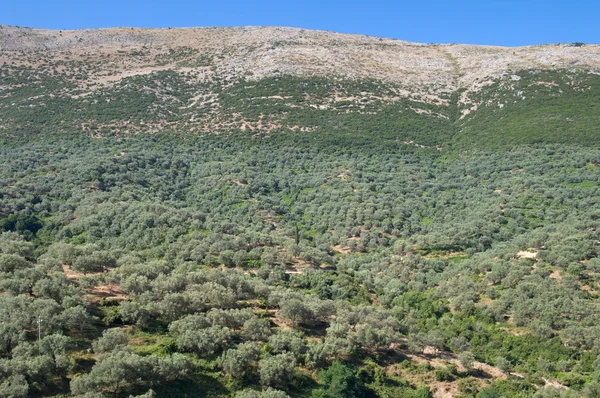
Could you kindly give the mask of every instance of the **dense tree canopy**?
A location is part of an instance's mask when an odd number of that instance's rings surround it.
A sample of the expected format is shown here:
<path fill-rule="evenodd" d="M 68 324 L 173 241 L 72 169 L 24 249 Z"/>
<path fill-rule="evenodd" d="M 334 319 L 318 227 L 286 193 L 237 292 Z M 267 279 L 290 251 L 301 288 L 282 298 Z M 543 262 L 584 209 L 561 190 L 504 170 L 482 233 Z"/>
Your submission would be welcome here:
<path fill-rule="evenodd" d="M 94 138 L 64 133 L 35 141 L 2 136 L 0 161 L 0 396 L 20 397 L 63 394 L 164 395 L 198 389 L 219 397 L 226 395 L 278 397 L 295 390 L 302 396 L 428 396 L 431 379 L 460 385 L 465 396 L 550 396 L 556 392 L 540 386 L 560 383 L 578 394 L 594 396 L 599 380 L 598 276 L 600 151 L 593 147 L 542 144 L 499 151 L 439 152 L 430 148 L 387 146 L 373 137 L 373 146 L 347 146 L 292 134 L 199 136 L 149 135 Z M 433 354 L 443 358 L 445 365 L 419 365 Z M 488 378 L 482 364 L 498 371 Z"/>

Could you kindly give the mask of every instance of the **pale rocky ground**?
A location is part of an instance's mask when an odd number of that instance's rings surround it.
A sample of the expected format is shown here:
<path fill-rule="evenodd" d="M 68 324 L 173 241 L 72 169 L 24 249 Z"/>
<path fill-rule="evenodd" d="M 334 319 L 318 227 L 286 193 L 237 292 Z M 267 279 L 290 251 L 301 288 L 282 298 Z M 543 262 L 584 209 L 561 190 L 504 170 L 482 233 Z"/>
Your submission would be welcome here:
<path fill-rule="evenodd" d="M 472 91 L 505 74 L 524 69 L 568 69 L 600 73 L 600 45 L 588 45 L 577 47 L 570 44 L 544 45 L 513 48 L 454 44 L 422 44 L 383 38 L 290 28 L 268 27 L 150 29 L 124 28 L 63 31 L 41 30 L 0 25 L 0 66 L 5 62 L 38 66 L 41 55 L 49 61 L 65 59 L 98 62 L 95 70 L 89 73 L 88 81 L 102 85 L 114 83 L 125 77 L 169 68 L 185 72 L 199 72 L 204 79 L 235 80 L 239 78 L 258 79 L 283 73 L 301 76 L 340 76 L 359 79 L 378 79 L 405 88 L 397 93 L 402 96 L 415 95 L 425 102 L 444 102 L 448 94 L 462 88 Z M 176 55 L 169 54 L 169 50 L 174 50 Z M 194 53 L 185 54 L 191 48 Z"/>

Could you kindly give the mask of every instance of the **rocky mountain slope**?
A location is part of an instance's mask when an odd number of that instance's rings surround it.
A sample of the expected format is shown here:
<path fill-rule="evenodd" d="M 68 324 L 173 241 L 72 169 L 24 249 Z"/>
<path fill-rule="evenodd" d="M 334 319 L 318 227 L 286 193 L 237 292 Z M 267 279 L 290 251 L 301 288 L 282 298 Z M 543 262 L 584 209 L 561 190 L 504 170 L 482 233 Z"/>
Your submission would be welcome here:
<path fill-rule="evenodd" d="M 444 45 L 411 43 L 398 40 L 289 28 L 263 27 L 166 29 L 125 28 L 71 31 L 54 31 L 0 26 L 0 126 L 5 132 L 80 129 L 92 135 L 138 131 L 180 130 L 194 132 L 226 132 L 239 129 L 254 132 L 295 131 L 332 133 L 336 130 L 368 135 L 375 131 L 387 138 L 440 149 L 453 143 L 493 142 L 497 144 L 526 142 L 528 136 L 536 140 L 588 142 L 587 131 L 600 113 L 589 97 L 597 98 L 600 75 L 600 45 L 567 44 L 512 48 L 448 44 Z M 507 132 L 498 122 L 507 116 L 518 123 Z M 531 113 L 531 101 L 540 106 L 538 111 Z M 578 102 L 589 104 L 582 115 Z M 568 97 L 569 109 L 565 109 L 563 98 Z M 541 129 L 523 127 L 532 123 Z M 327 121 L 336 116 L 336 123 Z"/>

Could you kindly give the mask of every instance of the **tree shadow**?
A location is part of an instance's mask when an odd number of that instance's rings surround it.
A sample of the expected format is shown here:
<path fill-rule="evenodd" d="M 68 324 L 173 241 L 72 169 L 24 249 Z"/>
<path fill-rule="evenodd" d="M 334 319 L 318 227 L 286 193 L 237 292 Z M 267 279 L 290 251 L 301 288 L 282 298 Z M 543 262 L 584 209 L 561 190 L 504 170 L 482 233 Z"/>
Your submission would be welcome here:
<path fill-rule="evenodd" d="M 286 393 L 292 398 L 298 398 L 310 396 L 312 390 L 318 387 L 318 384 L 311 376 L 304 372 L 300 371 L 296 371 L 294 375 L 293 381 L 291 385 L 287 388 L 285 388 Z"/>
<path fill-rule="evenodd" d="M 178 381 L 171 382 L 167 384 L 156 387 L 153 387 L 153 389 L 159 397 L 171 398 L 193 398 L 216 397 L 227 396 L 231 393 L 220 380 L 205 374 L 199 374 L 194 377 L 194 380 Z"/>

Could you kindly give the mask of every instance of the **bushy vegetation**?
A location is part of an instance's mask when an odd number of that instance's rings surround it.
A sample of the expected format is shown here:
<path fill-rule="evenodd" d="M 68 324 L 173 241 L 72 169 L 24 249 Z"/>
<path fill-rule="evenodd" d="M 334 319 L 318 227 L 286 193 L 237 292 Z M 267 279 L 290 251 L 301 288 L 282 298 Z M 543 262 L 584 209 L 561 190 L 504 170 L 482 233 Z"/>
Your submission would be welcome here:
<path fill-rule="evenodd" d="M 410 89 L 399 84 L 372 79 L 355 80 L 340 76 L 318 77 L 296 77 L 282 74 L 262 79 L 210 79 L 197 71 L 160 70 L 151 73 L 120 77 L 111 73 L 104 78 L 114 79 L 115 83 L 101 85 L 89 77 L 97 73 L 98 66 L 90 62 L 55 60 L 34 67 L 20 64 L 5 64 L 0 70 L 0 132 L 19 135 L 76 131 L 93 136 L 113 136 L 125 133 L 169 131 L 192 133 L 221 133 L 242 132 L 254 134 L 269 132 L 298 134 L 300 140 L 344 147 L 394 148 L 404 152 L 408 147 L 459 153 L 463 148 L 502 149 L 527 144 L 546 144 L 551 143 L 593 145 L 598 124 L 600 79 L 598 74 L 563 70 L 524 70 L 508 73 L 484 83 L 478 90 L 467 93 L 462 90 L 428 98 L 418 95 L 405 95 Z M 186 47 L 173 50 L 163 56 L 176 61 L 180 53 L 187 60 L 194 50 Z M 105 61 L 97 61 L 105 68 Z"/>
<path fill-rule="evenodd" d="M 458 122 L 457 135 L 452 139 L 455 146 L 473 145 L 491 148 L 503 148 L 515 145 L 553 143 L 595 145 L 597 141 L 598 128 L 600 118 L 600 76 L 581 72 L 527 70 L 507 74 L 490 85 L 485 87 L 471 99 L 480 104 L 477 110 Z"/>
<path fill-rule="evenodd" d="M 428 98 L 406 94 L 407 88 L 377 80 L 279 75 L 255 81 L 251 76 L 213 80 L 195 70 L 165 70 L 114 79 L 98 87 L 87 79 L 103 62 L 41 60 L 35 67 L 12 61 L 0 68 L 0 397 L 66 396 L 163 397 L 428 397 L 444 388 L 463 397 L 598 397 L 600 389 L 599 263 L 600 227 L 600 150 L 597 146 L 600 105 L 598 75 L 571 71 L 514 71 L 484 85 L 460 102 L 462 92 Z M 209 68 L 214 54 L 201 54 L 191 47 L 178 47 L 154 57 L 157 64 Z M 141 49 L 129 56 L 152 61 Z"/>
<path fill-rule="evenodd" d="M 274 133 L 268 136 L 153 136 L 92 138 L 75 135 L 39 136 L 37 140 L 4 139 L 0 156 L 0 238 L 1 396 L 51 396 L 57 394 L 156 394 L 160 396 L 287 396 L 429 396 L 431 380 L 459 383 L 466 396 L 531 396 L 550 379 L 592 398 L 598 382 L 598 215 L 600 153 L 597 149 L 554 145 L 529 146 L 503 152 L 473 152 L 449 156 L 433 151 L 357 148 L 306 142 L 300 137 Z M 452 360 L 445 368 L 427 367 L 410 358 L 427 358 L 433 348 Z M 494 366 L 507 376 L 489 385 L 479 362 Z"/>

